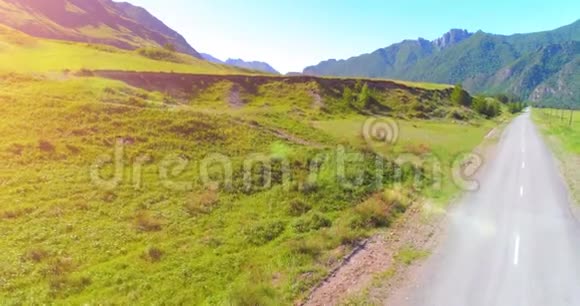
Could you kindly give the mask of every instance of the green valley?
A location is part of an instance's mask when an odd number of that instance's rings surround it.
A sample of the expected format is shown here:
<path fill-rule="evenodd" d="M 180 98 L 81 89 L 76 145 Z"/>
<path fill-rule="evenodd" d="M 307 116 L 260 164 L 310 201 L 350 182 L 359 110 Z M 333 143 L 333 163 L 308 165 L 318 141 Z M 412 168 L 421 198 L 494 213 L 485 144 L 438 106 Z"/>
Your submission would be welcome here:
<path fill-rule="evenodd" d="M 542 36 L 538 47 L 519 36 L 500 38 L 481 33 L 454 32 L 438 42 L 410 41 L 347 61 L 333 61 L 305 69 L 309 74 L 280 75 L 266 62 L 233 60 L 223 63 L 207 61 L 180 35 L 141 7 L 105 0 L 0 0 L 0 232 L 0 305 L 56 305 L 296 305 L 306 302 L 317 287 L 375 238 L 389 235 L 411 215 L 428 225 L 434 211 L 440 218 L 453 200 L 464 192 L 483 162 L 480 145 L 498 142 L 503 126 L 527 105 L 508 94 L 534 95 L 547 104 L 559 103 L 564 95 L 575 106 L 578 45 L 553 35 Z M 417 237 L 403 241 L 405 248 L 392 250 L 394 261 L 408 266 L 430 254 L 409 244 Z M 550 89 L 563 79 L 572 87 L 555 95 Z M 578 149 L 573 138 L 561 138 L 568 148 Z M 501 80 L 497 70 L 504 68 L 514 74 Z M 548 131 L 555 135 L 570 133 L 560 126 Z M 530 52 L 515 56 L 511 45 Z M 549 122 L 544 112 L 535 115 L 540 122 Z M 452 58 L 460 58 L 456 66 L 446 64 Z M 574 28 L 560 35 L 577 35 Z M 498 59 L 491 50 L 502 53 Z"/>

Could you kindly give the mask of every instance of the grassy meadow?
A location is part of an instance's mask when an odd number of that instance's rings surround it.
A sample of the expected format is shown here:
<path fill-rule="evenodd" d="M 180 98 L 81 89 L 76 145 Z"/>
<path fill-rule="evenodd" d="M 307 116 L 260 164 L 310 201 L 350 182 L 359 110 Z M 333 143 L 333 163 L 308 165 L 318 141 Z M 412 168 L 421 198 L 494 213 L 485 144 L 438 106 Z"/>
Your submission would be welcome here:
<path fill-rule="evenodd" d="M 218 74 L 230 73 L 230 68 L 190 59 L 168 58 L 150 50 L 130 52 L 86 45 L 34 39 L 1 30 L 0 49 L 0 136 L 0 229 L 3 234 L 0 257 L 0 303 L 8 305 L 35 304 L 135 304 L 256 305 L 290 305 L 302 299 L 355 245 L 379 230 L 389 227 L 409 206 L 427 197 L 443 202 L 458 190 L 449 183 L 447 171 L 458 154 L 470 152 L 497 123 L 484 119 L 469 109 L 452 105 L 446 92 L 403 88 L 388 90 L 369 89 L 363 82 L 310 82 L 286 82 L 280 79 L 245 87 L 229 81 L 188 85 L 187 95 L 171 95 L 164 91 L 133 87 L 119 81 L 61 73 L 65 69 L 103 69 L 198 72 Z M 390 146 L 369 147 L 361 130 L 368 118 L 396 120 L 400 133 L 397 142 Z M 443 166 L 444 183 L 441 189 L 430 188 L 434 179 L 426 166 L 396 163 L 400 154 L 435 155 Z"/>
<path fill-rule="evenodd" d="M 532 110 L 532 116 L 535 122 L 539 124 L 542 131 L 547 137 L 548 141 L 562 164 L 562 170 L 568 182 L 569 187 L 577 203 L 580 203 L 580 189 L 576 186 L 580 186 L 580 111 L 575 111 L 555 109 L 542 109 L 536 108 Z"/>
<path fill-rule="evenodd" d="M 498 123 L 490 120 L 475 120 L 469 123 L 465 122 L 459 123 L 448 120 L 416 120 L 401 120 L 397 121 L 399 132 L 399 139 L 393 146 L 380 146 L 375 148 L 384 155 L 403 156 L 408 153 L 414 156 L 432 155 L 441 165 L 441 187 L 432 189 L 423 190 L 425 196 L 440 206 L 445 206 L 461 189 L 452 181 L 451 174 L 453 164 L 462 154 L 470 152 L 482 142 L 484 138 Z M 363 147 L 367 145 L 360 135 L 364 117 L 353 116 L 352 118 L 315 122 L 316 126 L 338 139 Z"/>

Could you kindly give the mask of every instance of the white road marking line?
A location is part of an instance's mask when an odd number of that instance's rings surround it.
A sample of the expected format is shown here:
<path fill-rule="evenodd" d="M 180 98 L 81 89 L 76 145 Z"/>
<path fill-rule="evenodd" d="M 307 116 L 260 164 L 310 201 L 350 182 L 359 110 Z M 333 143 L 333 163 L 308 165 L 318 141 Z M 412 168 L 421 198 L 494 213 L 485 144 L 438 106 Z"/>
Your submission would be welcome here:
<path fill-rule="evenodd" d="M 525 161 L 523 161 L 522 164 L 522 169 L 525 169 L 526 165 Z"/>
<path fill-rule="evenodd" d="M 520 238 L 519 234 L 516 234 L 515 245 L 514 260 L 514 264 L 516 267 L 519 263 L 519 254 L 520 242 Z"/>
<path fill-rule="evenodd" d="M 524 188 L 522 185 L 520 188 L 520 196 L 523 197 L 524 195 Z"/>

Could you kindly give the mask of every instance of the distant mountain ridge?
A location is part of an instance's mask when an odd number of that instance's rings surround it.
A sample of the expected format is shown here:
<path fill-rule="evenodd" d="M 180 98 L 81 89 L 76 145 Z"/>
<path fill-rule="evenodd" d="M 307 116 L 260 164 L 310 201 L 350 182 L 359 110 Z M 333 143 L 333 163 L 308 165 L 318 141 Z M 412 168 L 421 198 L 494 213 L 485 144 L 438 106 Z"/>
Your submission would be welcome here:
<path fill-rule="evenodd" d="M 455 29 L 453 29 L 446 33 L 441 37 L 437 39 L 432 42 L 434 46 L 440 49 L 443 49 L 447 47 L 451 46 L 471 37 L 473 34 L 468 32 L 467 30 Z"/>
<path fill-rule="evenodd" d="M 321 75 L 390 78 L 414 81 L 423 81 L 453 84 L 462 83 L 469 91 L 490 93 L 507 92 L 536 102 L 573 105 L 580 107 L 580 79 L 576 76 L 580 74 L 580 55 L 577 45 L 580 40 L 580 20 L 572 24 L 550 31 L 506 36 L 485 33 L 481 31 L 474 33 L 455 29 L 432 41 L 423 39 L 407 40 L 373 52 L 343 60 L 329 60 L 304 69 L 304 74 Z"/>
<path fill-rule="evenodd" d="M 422 38 L 415 40 L 405 40 L 401 42 L 385 48 L 379 49 L 371 53 L 353 57 L 346 60 L 337 60 L 333 59 L 322 62 L 315 66 L 311 66 L 304 69 L 303 74 L 322 75 L 349 76 L 358 77 L 390 77 L 402 75 L 420 60 L 459 43 L 473 35 L 465 30 L 460 30 L 454 29 L 444 35 L 440 38 L 433 41 L 429 41 Z"/>
<path fill-rule="evenodd" d="M 241 68 L 260 71 L 275 74 L 280 74 L 279 72 L 266 62 L 256 61 L 245 61 L 241 59 L 232 59 L 230 58 L 225 61 L 222 61 L 216 58 L 209 54 L 205 53 L 201 53 L 202 58 L 208 61 L 213 63 L 224 64 L 236 67 Z"/>
<path fill-rule="evenodd" d="M 224 62 L 216 58 L 209 54 L 205 53 L 200 53 L 200 54 L 204 60 L 214 63 L 220 64 L 224 64 Z"/>
<path fill-rule="evenodd" d="M 245 61 L 241 59 L 227 59 L 225 63 L 225 64 L 242 68 L 257 70 L 275 74 L 279 74 L 279 72 L 272 67 L 267 63 L 258 61 Z"/>
<path fill-rule="evenodd" d="M 177 51 L 201 58 L 200 54 L 178 33 L 167 26 L 161 21 L 144 9 L 125 2 L 116 2 L 109 0 L 0 0 L 0 23 L 33 36 L 45 38 L 66 40 L 82 42 L 106 44 L 125 49 L 136 49 L 140 47 L 154 46 L 159 47 L 169 44 L 173 45 Z"/>

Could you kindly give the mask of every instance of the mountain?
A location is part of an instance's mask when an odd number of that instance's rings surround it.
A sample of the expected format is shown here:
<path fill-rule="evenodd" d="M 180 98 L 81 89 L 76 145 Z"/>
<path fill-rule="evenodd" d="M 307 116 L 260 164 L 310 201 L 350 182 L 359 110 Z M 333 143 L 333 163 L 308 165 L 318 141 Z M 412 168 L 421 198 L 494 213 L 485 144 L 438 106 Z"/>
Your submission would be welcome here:
<path fill-rule="evenodd" d="M 209 54 L 205 53 L 200 53 L 200 54 L 204 60 L 214 63 L 220 64 L 224 64 L 224 62 L 216 58 Z"/>
<path fill-rule="evenodd" d="M 580 83 L 576 75 L 580 74 L 580 53 L 577 48 L 580 37 L 580 20 L 572 24 L 550 31 L 526 34 L 517 34 L 508 36 L 491 34 L 480 31 L 476 33 L 470 33 L 464 30 L 452 30 L 436 40 L 430 41 L 423 39 L 407 40 L 373 52 L 343 60 L 329 60 L 304 69 L 304 74 L 321 75 L 393 78 L 414 81 L 425 81 L 451 84 L 462 83 L 466 89 L 478 93 L 493 93 L 506 92 L 537 102 L 580 105 Z"/>
<path fill-rule="evenodd" d="M 0 23 L 33 36 L 45 38 L 111 45 L 117 47 L 130 50 L 142 47 L 158 47 L 170 44 L 178 51 L 201 59 L 200 54 L 178 33 L 170 28 L 143 8 L 126 3 L 119 3 L 108 0 L 0 0 Z"/>
<path fill-rule="evenodd" d="M 209 54 L 205 53 L 201 53 L 202 58 L 207 61 L 214 63 L 220 64 L 224 64 L 235 67 L 265 72 L 275 74 L 281 74 L 272 67 L 268 63 L 257 61 L 245 61 L 241 59 L 227 59 L 225 62 L 220 60 Z"/>
<path fill-rule="evenodd" d="M 431 56 L 436 53 L 451 47 L 469 38 L 472 34 L 464 30 L 452 30 L 435 41 L 429 41 L 422 38 L 415 40 L 407 40 L 375 51 L 369 54 L 365 54 L 344 60 L 336 60 L 332 59 L 304 69 L 304 74 L 321 75 L 349 76 L 368 77 L 395 77 L 403 74 L 417 64 L 420 60 Z"/>
<path fill-rule="evenodd" d="M 472 36 L 472 33 L 470 33 L 466 30 L 456 29 L 452 29 L 441 37 L 433 41 L 433 45 L 437 48 L 440 49 L 444 49 L 448 47 L 458 43 Z"/>
<path fill-rule="evenodd" d="M 258 61 L 245 61 L 241 59 L 226 59 L 225 64 L 232 66 L 254 70 L 256 70 L 270 73 L 275 74 L 279 74 L 279 72 L 272 67 L 267 63 Z"/>

